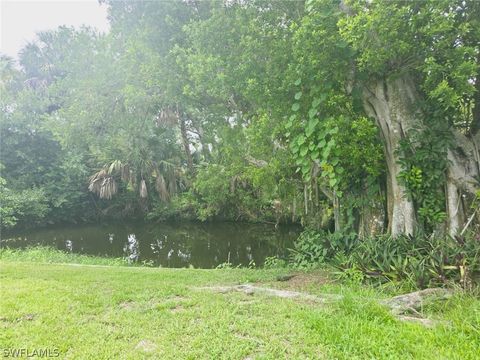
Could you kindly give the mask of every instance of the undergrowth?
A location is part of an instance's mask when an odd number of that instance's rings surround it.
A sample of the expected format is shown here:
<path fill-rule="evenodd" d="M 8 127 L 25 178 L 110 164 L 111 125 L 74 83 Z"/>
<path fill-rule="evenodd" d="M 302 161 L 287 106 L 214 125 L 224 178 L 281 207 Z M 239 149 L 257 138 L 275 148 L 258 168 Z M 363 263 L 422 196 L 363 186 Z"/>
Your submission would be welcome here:
<path fill-rule="evenodd" d="M 408 236 L 401 236 L 394 238 L 390 236 L 378 236 L 361 238 L 355 234 L 349 234 L 318 232 L 307 230 L 300 235 L 291 251 L 290 259 L 293 266 L 299 268 L 311 268 L 328 264 L 336 268 L 340 273 L 340 277 L 357 281 L 370 280 L 382 282 L 388 281 L 409 283 L 414 287 L 422 288 L 453 283 L 458 284 L 466 289 L 472 289 L 478 282 L 480 274 L 480 237 L 472 233 L 457 238 L 446 237 L 442 238 L 420 234 Z"/>

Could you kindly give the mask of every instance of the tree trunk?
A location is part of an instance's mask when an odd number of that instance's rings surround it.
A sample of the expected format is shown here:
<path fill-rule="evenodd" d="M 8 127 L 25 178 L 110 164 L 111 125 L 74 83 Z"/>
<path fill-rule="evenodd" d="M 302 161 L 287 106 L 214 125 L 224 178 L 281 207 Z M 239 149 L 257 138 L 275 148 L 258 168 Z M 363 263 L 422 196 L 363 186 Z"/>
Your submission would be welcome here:
<path fill-rule="evenodd" d="M 450 236 L 454 237 L 461 231 L 461 227 L 463 222 L 463 216 L 461 194 L 459 190 L 454 181 L 454 175 L 452 171 L 451 166 L 447 171 L 446 194 L 447 225 L 448 232 Z M 449 159 L 451 152 L 449 149 Z"/>
<path fill-rule="evenodd" d="M 178 117 L 180 125 L 181 135 L 184 149 L 187 162 L 187 166 L 190 173 L 193 173 L 194 169 L 193 168 L 193 161 L 192 156 L 190 150 L 189 144 L 186 127 L 185 121 L 184 117 L 180 114 L 179 113 Z"/>
<path fill-rule="evenodd" d="M 376 207 L 375 203 L 369 206 L 362 206 L 359 210 L 359 217 L 358 228 L 357 232 L 361 238 L 375 236 L 384 232 L 384 222 L 385 212 L 382 207 Z"/>
<path fill-rule="evenodd" d="M 325 196 L 331 201 L 333 208 L 335 232 L 339 232 L 342 228 L 341 223 L 342 223 L 341 218 L 342 214 L 341 213 L 340 205 L 340 201 L 335 191 L 331 191 L 331 190 L 323 186 L 319 186 L 320 189 Z"/>
<path fill-rule="evenodd" d="M 335 232 L 340 232 L 341 230 L 341 219 L 340 204 L 339 199 L 335 191 L 334 190 L 333 206 L 334 214 L 334 218 Z"/>
<path fill-rule="evenodd" d="M 455 142 L 453 147 L 448 150 L 448 155 L 449 165 L 447 171 L 446 196 L 447 220 L 447 227 L 450 236 L 454 237 L 460 233 L 464 225 L 466 217 L 465 211 L 468 207 L 466 206 L 464 198 L 472 197 L 479 188 L 478 178 L 480 174 L 480 156 L 479 152 L 480 138 L 480 131 L 474 137 L 468 137 L 456 131 L 455 130 L 454 135 Z"/>
<path fill-rule="evenodd" d="M 294 193 L 294 195 L 292 205 L 292 223 L 295 223 L 296 217 L 296 197 Z"/>
<path fill-rule="evenodd" d="M 304 211 L 305 215 L 308 215 L 308 197 L 307 188 L 307 184 L 304 184 Z"/>
<path fill-rule="evenodd" d="M 408 198 L 405 186 L 398 178 L 403 169 L 399 161 L 401 155 L 400 143 L 409 129 L 418 128 L 421 123 L 421 116 L 413 110 L 418 97 L 413 82 L 407 75 L 394 78 L 376 80 L 363 88 L 363 103 L 367 114 L 376 120 L 384 146 L 384 151 L 387 164 L 387 193 L 389 228 L 393 236 L 404 234 L 413 234 L 415 227 L 415 210 L 412 200 Z"/>
<path fill-rule="evenodd" d="M 472 122 L 470 128 L 470 134 L 473 138 L 480 133 L 480 77 L 478 74 L 476 80 L 475 85 L 476 93 L 475 91 L 474 102 L 474 107 L 472 113 Z M 477 59 L 476 63 L 480 65 L 480 52 L 478 53 L 477 54 Z M 478 146 L 477 148 L 478 151 Z M 477 144 L 478 145 L 478 141 Z"/>

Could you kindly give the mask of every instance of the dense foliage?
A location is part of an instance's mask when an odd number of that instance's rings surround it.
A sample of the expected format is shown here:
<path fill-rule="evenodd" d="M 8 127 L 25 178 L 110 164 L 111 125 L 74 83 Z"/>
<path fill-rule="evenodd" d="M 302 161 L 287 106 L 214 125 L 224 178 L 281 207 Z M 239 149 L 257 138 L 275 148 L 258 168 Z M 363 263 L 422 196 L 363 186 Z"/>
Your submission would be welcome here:
<path fill-rule="evenodd" d="M 479 187 L 480 85 L 479 76 L 480 3 L 476 1 L 366 1 L 358 0 L 256 1 L 107 1 L 111 31 L 101 35 L 88 28 L 64 28 L 42 33 L 19 53 L 18 65 L 4 55 L 1 60 L 1 197 L 2 227 L 71 221 L 85 221 L 106 217 L 221 219 L 278 222 L 298 222 L 316 230 L 354 232 L 361 237 L 389 233 L 394 237 L 411 236 L 417 231 L 454 236 L 478 230 L 480 212 L 475 198 Z"/>
<path fill-rule="evenodd" d="M 456 239 L 448 237 L 443 239 L 419 233 L 414 235 L 394 237 L 384 235 L 380 236 L 360 238 L 355 234 L 330 233 L 310 231 L 305 231 L 300 235 L 291 254 L 291 262 L 294 267 L 303 268 L 310 268 L 322 265 L 330 265 L 339 270 L 342 277 L 382 283 L 386 281 L 401 282 L 414 288 L 444 285 L 455 282 L 459 284 L 466 289 L 470 289 L 480 282 L 480 237 L 472 233 L 468 233 L 465 237 Z"/>

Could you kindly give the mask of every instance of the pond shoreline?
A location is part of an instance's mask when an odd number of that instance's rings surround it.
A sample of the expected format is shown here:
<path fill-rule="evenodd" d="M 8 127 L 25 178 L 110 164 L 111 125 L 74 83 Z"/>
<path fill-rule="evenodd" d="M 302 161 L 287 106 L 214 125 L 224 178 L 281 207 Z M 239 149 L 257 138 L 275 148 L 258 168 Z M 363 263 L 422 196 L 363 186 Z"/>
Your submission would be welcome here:
<path fill-rule="evenodd" d="M 122 258 L 132 255 L 127 252 L 135 250 L 139 257 L 130 257 L 136 262 L 153 266 L 176 267 L 214 268 L 223 264 L 235 266 L 260 266 L 267 257 L 277 256 L 281 258 L 287 256 L 287 250 L 291 248 L 301 229 L 297 227 L 282 227 L 276 228 L 272 225 L 228 222 L 220 223 L 174 222 L 153 223 L 149 222 L 115 222 L 98 225 L 54 226 L 37 229 L 29 229 L 4 233 L 0 242 L 0 247 L 23 248 L 34 246 L 45 246 L 71 253 L 112 258 Z M 127 244 L 129 238 L 136 243 Z"/>

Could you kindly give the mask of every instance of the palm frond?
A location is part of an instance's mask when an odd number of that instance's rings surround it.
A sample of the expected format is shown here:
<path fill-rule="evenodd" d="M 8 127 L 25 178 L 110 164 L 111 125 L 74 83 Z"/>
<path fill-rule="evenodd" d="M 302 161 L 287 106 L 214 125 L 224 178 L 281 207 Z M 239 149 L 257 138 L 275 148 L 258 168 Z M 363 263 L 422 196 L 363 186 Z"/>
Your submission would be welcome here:
<path fill-rule="evenodd" d="M 169 201 L 170 198 L 170 194 L 167 188 L 167 184 L 165 179 L 162 174 L 157 173 L 155 185 L 157 191 L 161 200 L 165 202 Z"/>
<path fill-rule="evenodd" d="M 142 179 L 140 183 L 140 197 L 143 198 L 147 198 L 148 194 L 146 183 L 144 179 Z"/>
<path fill-rule="evenodd" d="M 89 183 L 88 190 L 96 194 L 102 199 L 110 199 L 118 192 L 118 187 L 116 182 L 113 176 L 112 177 L 105 168 L 103 168 L 89 178 Z"/>

